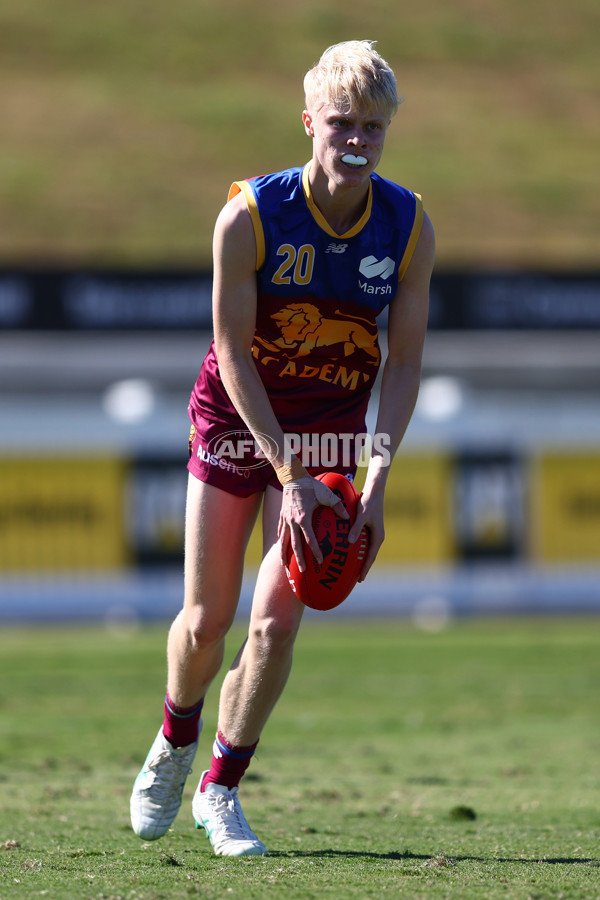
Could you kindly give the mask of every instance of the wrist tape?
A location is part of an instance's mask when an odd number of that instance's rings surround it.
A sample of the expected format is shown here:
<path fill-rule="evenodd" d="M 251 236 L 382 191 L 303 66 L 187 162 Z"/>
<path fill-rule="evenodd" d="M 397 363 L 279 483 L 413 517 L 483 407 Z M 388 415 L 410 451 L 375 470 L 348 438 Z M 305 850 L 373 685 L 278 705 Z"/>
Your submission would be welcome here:
<path fill-rule="evenodd" d="M 307 475 L 308 473 L 300 461 L 295 457 L 288 463 L 275 468 L 275 472 L 278 479 L 281 484 L 284 485 Z"/>

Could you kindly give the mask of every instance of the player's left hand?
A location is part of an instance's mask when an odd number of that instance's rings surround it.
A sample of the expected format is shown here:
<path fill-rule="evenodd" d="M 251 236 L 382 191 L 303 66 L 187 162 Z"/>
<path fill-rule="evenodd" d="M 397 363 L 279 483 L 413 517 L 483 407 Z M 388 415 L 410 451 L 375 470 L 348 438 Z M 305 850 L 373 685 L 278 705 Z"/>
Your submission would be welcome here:
<path fill-rule="evenodd" d="M 363 527 L 367 527 L 369 531 L 369 547 L 358 580 L 359 584 L 365 580 L 369 571 L 375 560 L 385 537 L 383 506 L 383 496 L 361 494 L 356 519 L 349 533 L 348 538 L 349 543 L 355 543 L 358 539 Z"/>
<path fill-rule="evenodd" d="M 307 475 L 288 483 L 284 486 L 278 530 L 282 563 L 285 564 L 286 555 L 290 543 L 301 573 L 306 569 L 304 550 L 307 546 L 319 564 L 324 560 L 312 526 L 313 513 L 318 506 L 331 506 L 339 517 L 347 519 L 349 514 L 340 500 L 326 485 L 309 475 Z"/>

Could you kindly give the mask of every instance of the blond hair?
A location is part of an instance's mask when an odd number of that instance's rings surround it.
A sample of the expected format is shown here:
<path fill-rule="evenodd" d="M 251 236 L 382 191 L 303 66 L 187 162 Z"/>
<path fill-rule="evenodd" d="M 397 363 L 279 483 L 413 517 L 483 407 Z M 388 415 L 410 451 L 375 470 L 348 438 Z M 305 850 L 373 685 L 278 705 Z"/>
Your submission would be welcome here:
<path fill-rule="evenodd" d="M 339 43 L 328 48 L 314 67 L 308 71 L 304 79 L 306 110 L 316 111 L 324 105 L 332 104 L 344 112 L 356 107 L 366 107 L 380 110 L 391 117 L 397 110 L 402 101 L 398 96 L 395 76 L 390 66 L 374 48 L 375 41 L 359 40 Z"/>

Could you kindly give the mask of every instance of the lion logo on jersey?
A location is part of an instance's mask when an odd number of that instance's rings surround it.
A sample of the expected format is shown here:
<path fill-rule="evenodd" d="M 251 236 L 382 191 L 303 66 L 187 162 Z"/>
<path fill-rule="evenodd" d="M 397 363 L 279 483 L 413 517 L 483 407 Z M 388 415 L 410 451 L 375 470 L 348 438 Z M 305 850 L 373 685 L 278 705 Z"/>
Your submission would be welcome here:
<path fill-rule="evenodd" d="M 280 331 L 281 337 L 274 340 L 272 345 L 268 341 L 260 340 L 264 345 L 286 351 L 289 358 L 296 358 L 309 355 L 313 350 L 338 344 L 343 344 L 344 358 L 359 350 L 367 354 L 369 363 L 378 367 L 380 360 L 380 353 L 378 345 L 376 326 L 373 332 L 355 319 L 342 319 L 324 318 L 316 306 L 310 303 L 291 303 L 272 316 Z M 367 322 L 370 328 L 374 327 L 372 323 Z M 340 311 L 336 310 L 336 314 L 343 315 Z"/>

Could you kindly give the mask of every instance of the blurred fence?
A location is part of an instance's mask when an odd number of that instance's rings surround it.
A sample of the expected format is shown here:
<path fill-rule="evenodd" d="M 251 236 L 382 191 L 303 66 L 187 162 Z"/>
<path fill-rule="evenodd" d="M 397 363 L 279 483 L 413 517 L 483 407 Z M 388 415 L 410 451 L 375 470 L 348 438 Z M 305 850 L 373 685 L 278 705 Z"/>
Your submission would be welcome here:
<path fill-rule="evenodd" d="M 513 561 L 549 564 L 600 564 L 600 450 L 540 450 L 530 455 L 494 450 L 437 452 L 427 447 L 417 452 L 401 452 L 394 463 L 386 498 L 387 539 L 378 557 L 382 564 L 408 566 L 461 564 L 477 561 Z M 186 481 L 185 456 L 109 457 L 91 454 L 84 456 L 45 456 L 42 460 L 20 456 L 0 458 L 0 573 L 56 573 L 91 571 L 116 571 L 129 566 L 140 567 L 181 565 Z M 247 561 L 253 566 L 259 563 L 259 541 L 251 542 Z"/>
<path fill-rule="evenodd" d="M 13 271 L 0 273 L 0 619 L 98 617 L 108 610 L 130 609 L 138 616 L 168 616 L 180 604 L 187 448 L 186 401 L 210 337 L 210 276 L 205 273 Z M 456 611 L 545 608 L 600 608 L 600 278 L 592 274 L 448 273 L 435 276 L 421 400 L 391 476 L 387 497 L 386 538 L 368 596 L 364 588 L 343 608 L 357 612 L 408 611 L 429 597 L 446 599 Z M 258 540 L 253 538 L 247 558 L 251 568 L 259 562 Z M 118 386 L 125 388 L 125 407 L 114 406 Z M 247 603 L 252 584 L 243 589 Z"/>
<path fill-rule="evenodd" d="M 0 271 L 0 328 L 45 331 L 128 330 L 182 330 L 211 328 L 211 274 L 206 272 L 158 270 L 150 272 L 128 271 L 38 269 L 34 270 L 14 268 Z M 449 330 L 564 330 L 600 329 L 600 277 L 594 272 L 546 273 L 453 271 L 434 275 L 431 293 L 430 328 Z"/>

